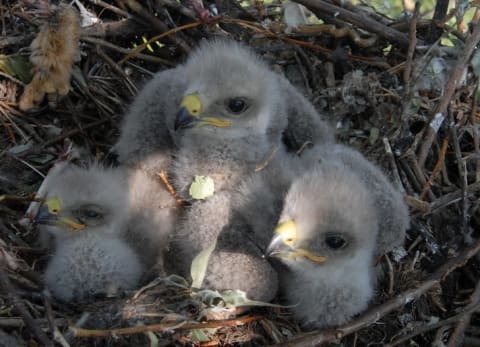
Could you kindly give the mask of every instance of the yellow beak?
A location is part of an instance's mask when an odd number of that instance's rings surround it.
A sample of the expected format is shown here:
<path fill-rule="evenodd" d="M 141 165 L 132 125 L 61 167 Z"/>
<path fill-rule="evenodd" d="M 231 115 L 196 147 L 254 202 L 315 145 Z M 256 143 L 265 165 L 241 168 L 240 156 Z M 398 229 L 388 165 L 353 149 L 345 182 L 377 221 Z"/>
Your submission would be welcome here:
<path fill-rule="evenodd" d="M 215 117 L 202 117 L 203 106 L 200 98 L 197 93 L 193 93 L 185 96 L 182 101 L 180 105 L 180 109 L 176 117 L 174 127 L 175 130 L 181 129 L 185 129 L 200 126 L 207 125 L 211 125 L 217 127 L 229 127 L 232 123 Z"/>
<path fill-rule="evenodd" d="M 314 254 L 306 249 L 296 247 L 295 245 L 297 238 L 297 230 L 295 222 L 293 220 L 289 220 L 279 224 L 275 230 L 275 234 L 267 248 L 266 252 L 266 256 L 271 257 L 285 258 L 293 260 L 297 260 L 297 258 L 305 258 L 315 263 L 322 263 L 326 261 L 326 257 Z"/>
<path fill-rule="evenodd" d="M 66 227 L 72 229 L 72 231 L 79 231 L 85 229 L 86 225 L 82 223 L 79 223 L 69 218 L 63 217 L 61 215 L 61 205 L 59 199 L 55 197 L 46 200 L 40 208 L 34 220 L 34 223 L 50 225 L 53 225 L 65 228 Z"/>

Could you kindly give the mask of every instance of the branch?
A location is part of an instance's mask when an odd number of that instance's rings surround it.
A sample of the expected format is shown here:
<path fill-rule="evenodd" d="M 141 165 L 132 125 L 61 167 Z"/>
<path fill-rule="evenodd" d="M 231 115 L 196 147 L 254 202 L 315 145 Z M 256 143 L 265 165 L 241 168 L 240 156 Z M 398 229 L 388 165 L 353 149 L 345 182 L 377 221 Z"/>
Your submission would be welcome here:
<path fill-rule="evenodd" d="M 372 19 L 366 16 L 326 2 L 322 0 L 295 0 L 296 2 L 305 6 L 313 12 L 320 18 L 325 13 L 329 15 L 352 24 L 360 28 L 376 34 L 389 40 L 400 44 L 404 46 L 408 47 L 409 43 L 409 39 L 407 35 Z M 419 44 L 423 44 L 419 39 Z"/>
<path fill-rule="evenodd" d="M 55 345 L 53 343 L 38 325 L 33 318 L 25 305 L 16 293 L 12 285 L 4 268 L 3 260 L 0 264 L 0 288 L 7 294 L 7 298 L 10 303 L 20 315 L 23 321 L 30 331 L 44 346 L 48 347 L 52 347 Z"/>
<path fill-rule="evenodd" d="M 467 40 L 463 53 L 458 57 L 457 62 L 452 71 L 446 85 L 444 94 L 431 116 L 431 121 L 434 120 L 436 115 L 445 113 L 454 93 L 465 68 L 466 68 L 472 54 L 480 40 L 480 24 L 477 24 L 473 32 Z M 422 146 L 419 151 L 418 160 L 420 167 L 423 167 L 437 131 L 436 127 L 432 126 L 430 121 Z"/>
<path fill-rule="evenodd" d="M 176 324 L 158 324 L 115 329 L 103 330 L 83 329 L 70 326 L 69 328 L 72 333 L 74 337 L 104 337 L 122 335 L 128 335 L 149 332 L 157 332 L 173 330 L 190 330 L 197 329 L 216 328 L 230 326 L 236 326 L 245 324 L 262 319 L 264 317 L 258 316 L 248 316 L 227 320 L 222 320 L 203 323 L 193 323 L 187 324 L 187 322 L 183 322 Z"/>
<path fill-rule="evenodd" d="M 427 292 L 430 289 L 439 283 L 454 270 L 465 265 L 469 259 L 476 255 L 480 250 L 480 239 L 474 245 L 466 249 L 458 256 L 452 259 L 447 262 L 417 287 L 406 291 L 379 306 L 373 308 L 356 319 L 346 324 L 335 329 L 323 330 L 302 335 L 287 342 L 280 345 L 285 347 L 316 346 L 326 343 L 339 342 L 343 337 L 355 332 L 376 322 L 382 317 L 397 309 L 411 302 Z"/>

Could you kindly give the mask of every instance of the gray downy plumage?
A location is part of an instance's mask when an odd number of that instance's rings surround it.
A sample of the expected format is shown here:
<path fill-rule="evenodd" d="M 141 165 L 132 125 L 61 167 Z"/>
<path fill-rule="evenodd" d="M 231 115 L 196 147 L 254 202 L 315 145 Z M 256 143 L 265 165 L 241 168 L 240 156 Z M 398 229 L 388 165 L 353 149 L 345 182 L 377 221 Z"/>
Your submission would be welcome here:
<path fill-rule="evenodd" d="M 255 289 L 260 288 L 263 292 L 254 291 L 257 296 L 265 298 L 274 296 L 274 287 L 267 284 L 275 282 L 274 276 L 266 276 L 260 271 L 248 268 L 248 272 L 242 272 L 244 262 L 248 264 L 261 261 L 260 249 L 270 255 L 280 277 L 280 291 L 287 304 L 292 305 L 295 317 L 307 328 L 316 328 L 341 324 L 366 308 L 374 293 L 376 279 L 374 275 L 374 257 L 402 243 L 409 224 L 408 210 L 400 193 L 391 184 L 381 171 L 356 151 L 341 145 L 324 145 L 305 150 L 301 157 L 288 157 L 275 160 L 261 173 L 246 180 L 234 195 L 232 202 L 234 206 L 232 224 L 223 230 L 218 242 L 216 252 L 229 253 L 226 259 L 235 259 L 235 254 L 246 255 L 246 259 L 237 258 L 235 264 L 235 277 L 255 282 Z M 207 280 L 211 276 L 212 286 L 224 286 L 223 277 L 231 278 L 231 269 L 211 268 L 207 270 Z M 252 290 L 246 280 L 242 288 L 246 292 Z M 247 244 L 238 244 L 235 240 L 249 240 Z"/>
<path fill-rule="evenodd" d="M 73 301 L 87 301 L 92 299 L 97 295 L 118 295 L 123 291 L 133 289 L 137 286 L 144 269 L 137 254 L 126 242 L 108 233 L 82 233 L 59 244 L 47 266 L 44 277 L 46 287 L 51 291 L 52 295 L 58 299 L 66 302 Z"/>
<path fill-rule="evenodd" d="M 150 176 L 140 169 L 134 168 L 106 168 L 94 163 L 86 168 L 71 165 L 58 169 L 53 169 L 47 178 L 45 202 L 40 209 L 35 221 L 40 225 L 40 240 L 43 245 L 53 250 L 60 244 L 86 233 L 103 234 L 125 240 L 138 253 L 145 267 L 155 266 L 163 273 L 163 253 L 167 247 L 169 235 L 173 230 L 177 212 L 177 206 L 175 200 L 160 181 Z"/>
<path fill-rule="evenodd" d="M 294 316 L 305 328 L 332 326 L 343 323 L 366 308 L 374 293 L 375 282 L 373 267 L 375 249 L 378 230 L 378 221 L 372 197 L 357 175 L 340 162 L 324 162 L 293 181 L 284 199 L 284 206 L 278 222 L 275 235 L 266 252 L 270 256 L 275 257 L 281 262 L 280 275 L 280 291 L 287 303 L 294 306 Z"/>
<path fill-rule="evenodd" d="M 288 149 L 282 141 L 286 129 L 295 126 L 286 133 L 296 135 L 298 143 L 308 141 L 333 142 L 333 134 L 314 109 L 284 78 L 273 72 L 251 51 L 233 42 L 215 41 L 201 45 L 183 66 L 188 85 L 185 90 L 181 108 L 175 120 L 176 130 L 174 139 L 177 146 L 170 171 L 177 191 L 185 200 L 193 201 L 189 194 L 191 185 L 196 176 L 204 176 L 213 179 L 215 190 L 214 195 L 203 201 L 194 201 L 179 222 L 171 246 L 171 257 L 175 268 L 171 271 L 186 275 L 194 255 L 210 245 L 229 222 L 231 209 L 231 193 L 239 183 L 275 157 L 287 156 Z M 306 126 L 302 132 L 298 125 Z M 295 117 L 302 112 L 306 113 L 300 117 Z"/>
<path fill-rule="evenodd" d="M 348 169 L 353 171 L 366 186 L 373 198 L 375 208 L 379 217 L 379 234 L 377 239 L 376 254 L 381 255 L 404 243 L 406 232 L 410 225 L 410 220 L 407 206 L 399 189 L 395 187 L 386 176 L 381 169 L 366 159 L 362 154 L 343 145 L 336 145 L 334 146 L 317 146 L 309 150 L 305 151 L 302 161 L 306 163 L 320 163 L 324 160 L 328 161 L 335 160 L 341 161 Z"/>
<path fill-rule="evenodd" d="M 120 162 L 140 167 L 152 174 L 169 168 L 179 135 L 174 132 L 176 116 L 184 97 L 195 92 L 203 107 L 200 117 L 204 120 L 206 116 L 236 118 L 242 114 L 235 114 L 228 110 L 226 103 L 235 98 L 250 98 L 251 104 L 247 113 L 264 112 L 257 118 L 266 121 L 271 117 L 279 119 L 288 118 L 288 124 L 282 121 L 274 126 L 281 127 L 290 150 L 296 151 L 306 142 L 333 142 L 333 132 L 306 98 L 302 95 L 282 76 L 271 71 L 252 51 L 233 41 L 218 39 L 200 45 L 183 65 L 157 73 L 152 80 L 148 82 L 133 102 L 122 123 L 121 134 L 114 148 Z M 226 135 L 232 133 L 227 130 Z"/>
<path fill-rule="evenodd" d="M 84 168 L 71 164 L 65 166 L 55 167 L 48 173 L 44 201 L 34 221 L 38 223 L 40 240 L 42 246 L 53 249 L 60 243 L 75 237 L 84 232 L 93 233 L 108 233 L 114 236 L 120 236 L 125 233 L 128 220 L 128 203 L 127 194 L 122 184 L 124 180 L 124 172 L 113 168 L 105 168 L 97 164 L 92 164 L 89 168 Z"/>

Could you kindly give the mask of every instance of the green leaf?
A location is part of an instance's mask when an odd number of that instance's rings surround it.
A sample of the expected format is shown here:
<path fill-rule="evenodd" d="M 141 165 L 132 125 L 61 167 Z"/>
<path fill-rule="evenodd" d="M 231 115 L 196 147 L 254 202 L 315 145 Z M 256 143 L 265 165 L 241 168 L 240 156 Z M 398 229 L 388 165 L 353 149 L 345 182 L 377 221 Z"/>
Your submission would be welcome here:
<path fill-rule="evenodd" d="M 371 145 L 375 144 L 379 136 L 379 129 L 375 127 L 372 127 L 370 130 L 369 142 L 370 144 Z"/>
<path fill-rule="evenodd" d="M 191 330 L 191 340 L 195 342 L 208 342 L 211 340 L 206 334 L 206 333 L 215 334 L 218 328 L 206 328 L 204 329 L 197 329 Z"/>
<path fill-rule="evenodd" d="M 216 246 L 217 240 L 215 239 L 213 243 L 208 247 L 200 252 L 193 260 L 192 262 L 190 271 L 192 279 L 192 288 L 201 288 L 206 272 L 208 265 L 209 259 L 212 253 Z"/>
<path fill-rule="evenodd" d="M 237 289 L 233 290 L 225 290 L 221 292 L 206 289 L 199 291 L 194 295 L 200 297 L 201 301 L 209 306 L 214 306 L 218 307 L 231 308 L 246 306 L 255 306 L 266 307 L 283 308 L 290 307 L 288 306 L 278 305 L 260 301 L 251 300 L 247 297 L 245 292 Z"/>
<path fill-rule="evenodd" d="M 146 334 L 150 341 L 150 347 L 158 347 L 158 338 L 153 332 L 149 331 L 150 332 L 146 332 Z"/>
<path fill-rule="evenodd" d="M 194 180 L 190 186 L 189 192 L 190 196 L 194 199 L 204 199 L 214 194 L 214 182 L 212 178 L 208 176 L 194 176 Z"/>
<path fill-rule="evenodd" d="M 260 301 L 251 300 L 247 297 L 245 292 L 240 290 L 226 290 L 222 292 L 222 296 L 225 303 L 227 307 L 231 306 L 235 307 L 250 306 L 271 307 L 280 308 L 284 308 L 288 306 L 278 305 Z"/>
<path fill-rule="evenodd" d="M 5 73 L 20 80 L 25 83 L 29 83 L 32 78 L 32 72 L 31 74 L 32 65 L 26 57 L 19 55 L 9 55 L 11 56 L 4 55 L 0 55 L 0 71 Z"/>
<path fill-rule="evenodd" d="M 31 148 L 33 144 L 32 142 L 29 142 L 25 144 L 20 144 L 12 147 L 8 149 L 8 152 L 14 154 L 22 153 L 23 152 Z"/>

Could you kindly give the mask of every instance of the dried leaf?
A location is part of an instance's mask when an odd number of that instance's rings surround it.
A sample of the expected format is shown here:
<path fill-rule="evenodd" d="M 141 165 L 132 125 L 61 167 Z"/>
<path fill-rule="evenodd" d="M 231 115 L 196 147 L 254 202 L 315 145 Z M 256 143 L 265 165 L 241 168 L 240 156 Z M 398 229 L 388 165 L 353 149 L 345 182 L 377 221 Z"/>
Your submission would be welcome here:
<path fill-rule="evenodd" d="M 217 240 L 215 239 L 213 243 L 208 247 L 200 252 L 193 260 L 192 262 L 190 271 L 192 279 L 192 288 L 201 288 L 206 272 L 211 253 L 212 253 L 216 246 Z"/>

